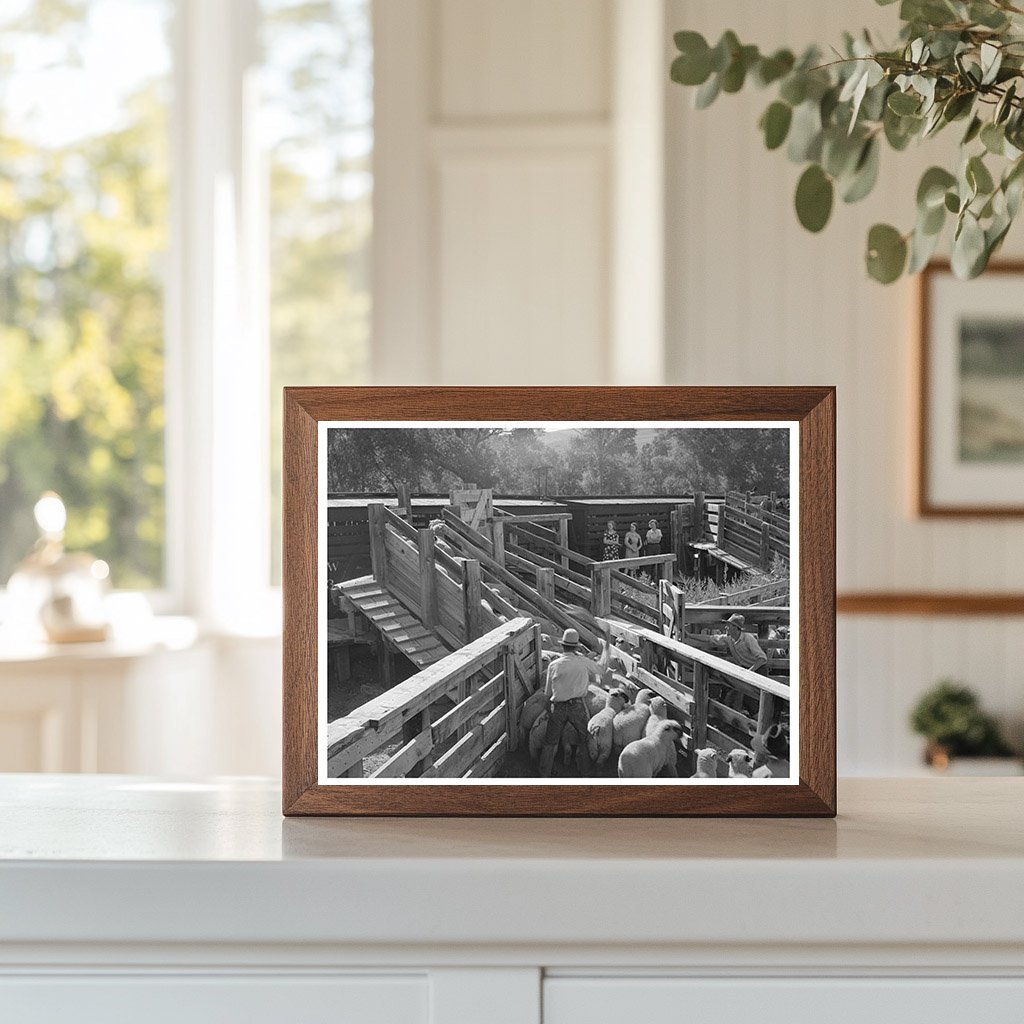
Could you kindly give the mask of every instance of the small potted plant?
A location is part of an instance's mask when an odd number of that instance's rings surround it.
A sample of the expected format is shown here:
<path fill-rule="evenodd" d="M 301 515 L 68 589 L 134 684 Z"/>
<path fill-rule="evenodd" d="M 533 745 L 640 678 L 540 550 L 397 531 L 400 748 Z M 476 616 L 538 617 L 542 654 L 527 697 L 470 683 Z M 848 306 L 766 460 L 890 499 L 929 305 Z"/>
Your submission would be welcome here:
<path fill-rule="evenodd" d="M 913 730 L 926 738 L 925 761 L 932 768 L 941 771 L 952 770 L 960 774 L 1020 774 L 1019 761 L 1003 737 L 995 720 L 981 708 L 977 697 L 971 689 L 951 680 L 943 680 L 923 695 L 911 714 L 910 721 Z M 967 766 L 963 759 L 973 759 Z"/>

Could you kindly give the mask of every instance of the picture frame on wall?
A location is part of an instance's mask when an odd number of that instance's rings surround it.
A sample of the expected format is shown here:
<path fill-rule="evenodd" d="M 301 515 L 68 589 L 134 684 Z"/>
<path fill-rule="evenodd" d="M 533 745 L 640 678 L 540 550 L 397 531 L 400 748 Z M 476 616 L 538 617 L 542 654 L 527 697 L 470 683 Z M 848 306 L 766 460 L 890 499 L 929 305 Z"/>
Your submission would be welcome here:
<path fill-rule="evenodd" d="M 1005 262 L 991 263 L 982 277 L 967 281 L 957 279 L 946 262 L 933 262 L 921 273 L 918 288 L 917 390 L 918 394 L 914 511 L 921 517 L 999 517 L 1024 516 L 1024 308 L 1020 302 L 1024 281 L 1024 263 Z"/>
<path fill-rule="evenodd" d="M 737 815 L 835 815 L 835 392 L 833 388 L 497 388 L 325 387 L 284 389 L 283 598 L 284 602 L 283 807 L 285 815 L 632 816 Z"/>

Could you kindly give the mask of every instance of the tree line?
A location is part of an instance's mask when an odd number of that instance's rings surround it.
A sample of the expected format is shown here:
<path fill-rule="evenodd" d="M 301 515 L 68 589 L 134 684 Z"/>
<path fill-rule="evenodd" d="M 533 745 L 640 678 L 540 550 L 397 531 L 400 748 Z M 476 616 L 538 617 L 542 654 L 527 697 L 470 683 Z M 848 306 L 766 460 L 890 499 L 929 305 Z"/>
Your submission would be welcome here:
<path fill-rule="evenodd" d="M 402 483 L 419 493 L 444 493 L 460 483 L 470 483 L 502 493 L 557 496 L 580 495 L 674 495 L 700 490 L 713 493 L 729 490 L 789 494 L 789 431 L 776 428 L 698 428 L 637 431 L 633 428 L 587 428 L 553 434 L 532 428 L 335 428 L 328 432 L 327 487 L 329 493 L 394 492 Z"/>

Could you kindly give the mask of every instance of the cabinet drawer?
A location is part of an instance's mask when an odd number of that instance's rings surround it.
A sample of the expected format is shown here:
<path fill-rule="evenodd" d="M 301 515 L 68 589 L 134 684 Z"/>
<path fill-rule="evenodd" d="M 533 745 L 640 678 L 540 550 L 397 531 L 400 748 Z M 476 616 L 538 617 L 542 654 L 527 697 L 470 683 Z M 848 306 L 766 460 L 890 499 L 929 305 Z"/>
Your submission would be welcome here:
<path fill-rule="evenodd" d="M 292 1024 L 297 1021 L 310 1024 L 428 1024 L 428 983 L 425 975 L 353 975 L 320 977 L 296 975 L 254 976 L 184 976 L 134 975 L 62 976 L 42 975 L 22 978 L 0 977 L 0 1020 L 29 1024 L 50 1024 L 61 1020 L 84 1024 L 119 1024 L 130 1021 L 143 1021 L 147 1024 Z"/>
<path fill-rule="evenodd" d="M 614 978 L 552 976 L 544 984 L 544 1024 L 618 1024 L 638 1020 L 755 1021 L 759 1024 L 799 1024 L 805 1020 L 820 1024 L 961 1024 L 965 1021 L 982 1021 L 986 1024 L 1020 1024 L 1024 1019 L 1024 979 L 978 978 L 947 979 L 745 978 L 622 977 Z"/>

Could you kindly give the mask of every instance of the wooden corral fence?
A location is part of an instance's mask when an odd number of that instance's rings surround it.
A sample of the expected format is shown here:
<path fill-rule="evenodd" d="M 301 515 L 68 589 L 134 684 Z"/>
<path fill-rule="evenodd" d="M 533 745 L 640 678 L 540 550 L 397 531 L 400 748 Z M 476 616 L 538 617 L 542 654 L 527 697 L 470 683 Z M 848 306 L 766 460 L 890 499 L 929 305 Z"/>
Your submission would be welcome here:
<path fill-rule="evenodd" d="M 329 574 L 335 583 L 370 572 L 368 505 L 378 503 L 386 504 L 390 510 L 416 528 L 424 528 L 441 514 L 441 509 L 450 504 L 451 495 L 410 495 L 408 487 L 399 486 L 397 495 L 380 494 L 372 495 L 332 493 L 328 495 L 326 505 L 327 527 L 327 560 L 334 567 Z M 564 511 L 564 506 L 549 500 L 525 496 L 499 496 L 494 499 L 494 503 L 512 513 Z"/>
<path fill-rule="evenodd" d="M 759 499 L 730 492 L 722 500 L 705 499 L 701 494 L 695 496 L 695 515 L 702 526 L 693 532 L 697 537 L 688 544 L 692 554 L 691 572 L 698 577 L 712 576 L 720 582 L 737 573 L 770 569 L 777 559 L 788 566 L 790 559 L 790 533 L 788 509 L 782 511 L 782 501 L 773 495 Z"/>
<path fill-rule="evenodd" d="M 617 655 L 635 680 L 665 699 L 675 717 L 689 732 L 686 748 L 689 754 L 711 743 L 725 753 L 738 747 L 751 752 L 751 738 L 754 733 L 765 733 L 772 724 L 788 723 L 790 694 L 789 682 L 754 673 L 702 648 L 643 627 L 631 628 L 617 624 L 612 627 Z M 781 619 L 779 608 L 762 609 L 750 616 L 751 609 L 745 607 L 741 610 L 758 624 Z M 690 607 L 687 611 L 691 624 L 700 625 L 706 612 Z M 746 702 L 736 697 L 747 698 L 757 709 L 750 714 Z M 715 618 L 713 625 L 721 629 L 721 618 Z"/>
<path fill-rule="evenodd" d="M 482 607 L 481 571 L 478 561 L 453 557 L 436 544 L 433 532 L 428 528 L 416 529 L 383 504 L 371 504 L 369 510 L 372 575 L 428 628 L 435 631 L 452 647 L 461 646 L 497 624 L 497 620 L 485 621 L 485 611 Z"/>
<path fill-rule="evenodd" d="M 730 605 L 737 606 L 747 604 L 788 606 L 790 602 L 790 582 L 788 577 L 745 588 L 695 603 L 692 607 L 706 607 Z"/>
<path fill-rule="evenodd" d="M 494 519 L 495 536 L 501 535 L 500 547 L 506 568 L 515 572 L 549 603 L 560 599 L 574 606 L 573 613 L 595 632 L 603 631 L 603 625 L 596 620 L 615 615 L 637 624 L 659 625 L 658 587 L 629 574 L 646 568 L 654 577 L 670 578 L 677 557 L 672 553 L 628 559 L 596 561 L 565 546 L 564 539 L 568 517 L 564 514 L 552 513 L 539 515 L 499 516 Z"/>
<path fill-rule="evenodd" d="M 540 628 L 527 618 L 517 618 L 501 625 L 327 726 L 327 765 L 330 778 L 472 778 L 493 776 L 499 769 L 507 752 L 515 749 L 521 702 L 542 683 Z"/>

